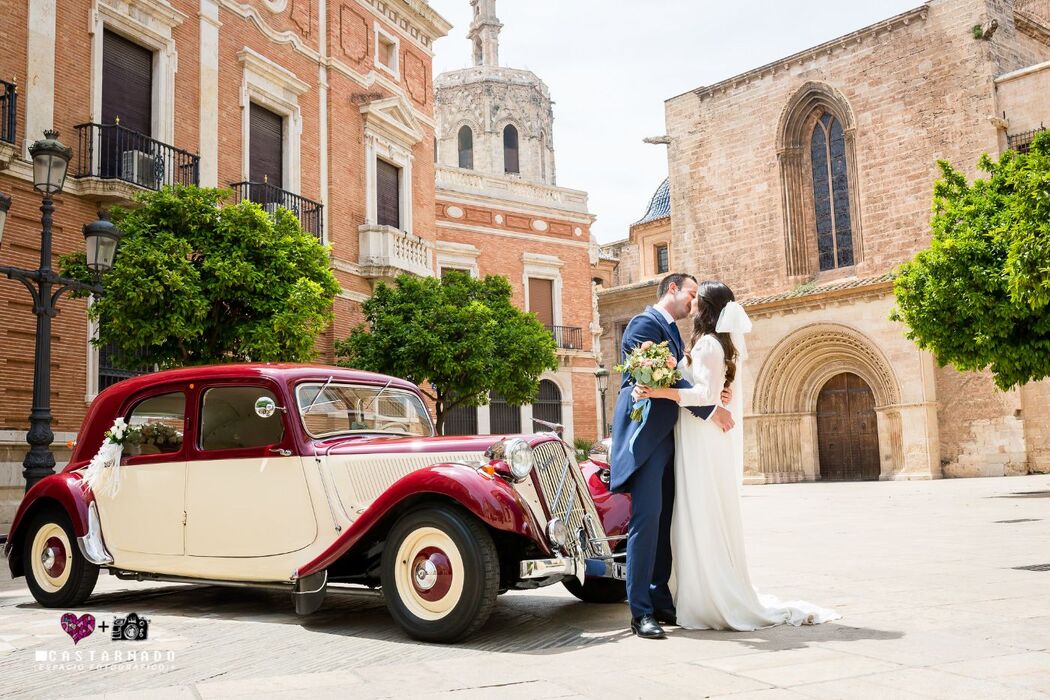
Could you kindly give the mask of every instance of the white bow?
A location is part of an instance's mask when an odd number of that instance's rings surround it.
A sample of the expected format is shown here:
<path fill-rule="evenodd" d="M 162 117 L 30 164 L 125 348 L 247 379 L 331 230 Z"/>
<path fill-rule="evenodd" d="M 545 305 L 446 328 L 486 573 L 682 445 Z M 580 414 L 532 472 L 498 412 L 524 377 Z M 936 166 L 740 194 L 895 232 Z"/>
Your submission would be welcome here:
<path fill-rule="evenodd" d="M 747 357 L 747 352 L 744 334 L 752 332 L 752 322 L 741 305 L 735 301 L 729 301 L 721 312 L 716 325 L 716 332 L 721 333 L 726 332 L 730 333 L 731 338 L 740 358 L 743 359 Z"/>

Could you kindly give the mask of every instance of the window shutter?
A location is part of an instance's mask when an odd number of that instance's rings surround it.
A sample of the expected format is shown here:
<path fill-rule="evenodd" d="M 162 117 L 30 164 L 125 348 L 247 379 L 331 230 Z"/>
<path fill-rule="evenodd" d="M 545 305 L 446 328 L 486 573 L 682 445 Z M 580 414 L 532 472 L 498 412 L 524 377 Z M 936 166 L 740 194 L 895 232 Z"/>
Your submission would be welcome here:
<path fill-rule="evenodd" d="M 119 117 L 122 126 L 148 136 L 152 136 L 152 82 L 153 52 L 114 33 L 106 30 L 103 35 L 102 121 L 111 125 Z"/>
<path fill-rule="evenodd" d="M 376 161 L 376 170 L 377 224 L 400 228 L 400 194 L 399 189 L 400 169 L 380 159 Z"/>
<path fill-rule="evenodd" d="M 249 141 L 249 180 L 254 183 L 261 183 L 265 181 L 278 188 L 283 188 L 283 117 L 251 102 L 249 117 L 250 126 Z"/>
<path fill-rule="evenodd" d="M 548 279 L 529 278 L 529 308 L 531 312 L 535 313 L 540 322 L 546 326 L 554 326 L 553 305 L 553 281 Z"/>

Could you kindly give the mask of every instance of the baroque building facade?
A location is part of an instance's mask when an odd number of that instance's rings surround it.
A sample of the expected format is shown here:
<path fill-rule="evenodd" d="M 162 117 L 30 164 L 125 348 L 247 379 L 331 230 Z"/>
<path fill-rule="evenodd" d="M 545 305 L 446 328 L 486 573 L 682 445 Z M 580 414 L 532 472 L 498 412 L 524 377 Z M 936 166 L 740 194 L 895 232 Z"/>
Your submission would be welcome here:
<path fill-rule="evenodd" d="M 495 13 L 495 0 L 470 0 L 474 13 L 468 35 L 473 47 L 473 66 L 439 75 L 435 81 L 436 119 L 436 216 L 435 271 L 462 270 L 475 276 L 504 275 L 512 283 L 514 303 L 533 313 L 551 330 L 557 344 L 558 370 L 543 374 L 536 403 L 520 407 L 509 406 L 498 396 L 491 396 L 490 405 L 453 411 L 448 430 L 461 433 L 512 433 L 533 431 L 533 418 L 564 425 L 567 440 L 577 437 L 592 440 L 599 436 L 599 403 L 594 373 L 599 348 L 590 269 L 597 260 L 598 248 L 591 240 L 590 227 L 595 217 L 588 212 L 587 193 L 557 186 L 552 132 L 553 112 L 548 87 L 532 72 L 499 65 L 499 34 L 502 26 Z"/>
<path fill-rule="evenodd" d="M 962 373 L 938 363 L 905 337 L 906 329 L 891 320 L 893 270 L 929 244 L 930 204 L 939 158 L 974 176 L 979 155 L 1024 147 L 1050 120 L 1050 4 L 1045 0 L 934 0 L 915 9 L 729 79 L 668 99 L 665 104 L 669 172 L 667 213 L 632 226 L 629 239 L 604 247 L 595 274 L 612 281 L 599 292 L 605 354 L 617 354 L 624 323 L 656 297 L 659 235 L 648 241 L 649 229 L 665 225 L 670 232 L 669 268 L 728 283 L 755 321 L 743 380 L 747 479 L 756 483 L 827 479 L 925 479 L 946 476 L 1008 475 L 1050 471 L 1050 381 L 1035 382 L 1008 392 L 997 391 L 987 373 Z"/>
<path fill-rule="evenodd" d="M 376 281 L 403 272 L 432 274 L 435 241 L 433 43 L 451 28 L 424 0 L 343 0 L 338 4 L 315 0 L 64 0 L 10 3 L 0 33 L 5 49 L 0 55 L 0 190 L 13 198 L 0 252 L 4 264 L 35 269 L 40 248 L 39 197 L 33 190 L 27 146 L 53 126 L 74 151 L 64 192 L 56 200 L 54 256 L 83 248 L 80 226 L 95 219 L 97 208 L 128 203 L 137 192 L 176 183 L 231 187 L 234 197 L 295 210 L 306 228 L 332 248 L 332 267 L 343 288 L 335 302 L 335 324 L 320 342 L 322 359 L 332 361 L 332 343 L 363 319 L 360 308 Z M 14 281 L 0 280 L 0 305 L 8 320 L 0 334 L 0 523 L 9 522 L 24 486 L 21 473 L 32 390 L 34 321 L 26 291 Z M 95 332 L 88 322 L 86 301 L 65 298 L 54 324 L 51 397 L 58 464 L 69 455 L 62 445 L 74 438 L 88 403 L 100 389 L 127 375 L 88 342 Z"/>

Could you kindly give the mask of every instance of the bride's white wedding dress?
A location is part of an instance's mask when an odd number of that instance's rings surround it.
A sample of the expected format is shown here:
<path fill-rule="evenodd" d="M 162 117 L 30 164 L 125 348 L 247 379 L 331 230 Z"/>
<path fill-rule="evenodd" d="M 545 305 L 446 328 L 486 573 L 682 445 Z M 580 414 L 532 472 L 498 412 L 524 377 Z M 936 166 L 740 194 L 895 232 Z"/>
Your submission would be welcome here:
<path fill-rule="evenodd" d="M 800 601 L 782 602 L 771 596 L 758 594 L 751 584 L 746 561 L 740 501 L 743 467 L 743 443 L 742 390 L 738 380 L 733 383 L 733 397 L 729 409 L 737 425 L 727 433 L 708 421 L 701 421 L 682 408 L 675 431 L 676 441 L 675 475 L 676 489 L 671 535 L 676 584 L 676 610 L 678 624 L 686 628 L 748 631 L 781 624 L 817 624 L 842 617 L 833 611 Z M 724 351 L 715 335 L 706 335 L 698 341 L 681 369 L 694 388 L 682 390 L 681 405 L 710 405 L 718 403 L 725 376 Z M 738 358 L 737 379 L 743 375 L 742 363 Z"/>

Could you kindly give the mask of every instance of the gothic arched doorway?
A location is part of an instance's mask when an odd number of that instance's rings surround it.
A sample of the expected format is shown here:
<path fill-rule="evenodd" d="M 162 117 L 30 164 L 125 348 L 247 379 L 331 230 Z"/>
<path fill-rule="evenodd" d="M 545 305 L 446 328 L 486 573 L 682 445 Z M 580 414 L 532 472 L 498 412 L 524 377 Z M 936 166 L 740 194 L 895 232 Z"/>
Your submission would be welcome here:
<path fill-rule="evenodd" d="M 533 405 L 533 417 L 551 423 L 562 424 L 562 398 L 560 389 L 554 382 L 544 379 L 539 384 L 538 396 Z"/>
<path fill-rule="evenodd" d="M 880 475 L 879 446 L 874 394 L 868 384 L 859 376 L 849 371 L 832 377 L 821 389 L 817 403 L 817 427 L 819 451 L 820 479 L 827 481 L 837 481 L 878 480 Z"/>

